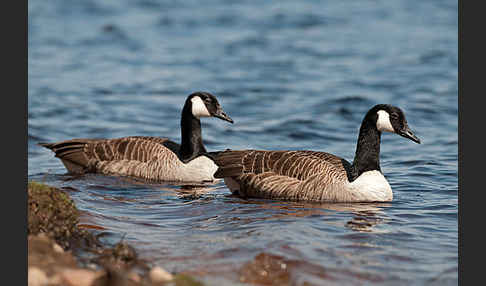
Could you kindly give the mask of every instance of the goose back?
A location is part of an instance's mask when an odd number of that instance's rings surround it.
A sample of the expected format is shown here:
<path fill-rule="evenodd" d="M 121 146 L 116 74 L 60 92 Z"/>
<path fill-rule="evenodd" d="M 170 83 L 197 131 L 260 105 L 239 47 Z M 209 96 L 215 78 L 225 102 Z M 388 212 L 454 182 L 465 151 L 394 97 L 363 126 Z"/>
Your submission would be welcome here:
<path fill-rule="evenodd" d="M 197 158 L 185 165 L 179 158 L 180 145 L 166 138 L 143 136 L 132 136 L 113 139 L 75 139 L 54 143 L 40 143 L 45 147 L 50 149 L 56 153 L 56 157 L 60 158 L 70 173 L 86 173 L 91 172 L 114 175 L 133 176 L 153 180 L 176 181 L 199 181 L 212 180 L 212 174 L 217 169 L 208 157 Z"/>
<path fill-rule="evenodd" d="M 226 151 L 212 153 L 214 160 L 219 167 L 215 174 L 215 178 L 224 178 L 226 183 L 232 192 L 243 197 L 274 198 L 292 200 L 319 201 L 351 201 L 362 200 L 357 193 L 344 191 L 348 188 L 353 172 L 352 165 L 342 158 L 325 152 L 311 151 L 273 151 L 251 150 L 240 150 L 236 151 Z"/>

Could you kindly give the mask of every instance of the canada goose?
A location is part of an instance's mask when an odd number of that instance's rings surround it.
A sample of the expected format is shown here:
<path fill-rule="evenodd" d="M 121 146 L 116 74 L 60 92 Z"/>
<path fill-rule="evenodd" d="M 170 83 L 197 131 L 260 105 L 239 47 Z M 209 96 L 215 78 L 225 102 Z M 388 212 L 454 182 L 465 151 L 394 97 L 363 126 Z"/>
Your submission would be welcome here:
<path fill-rule="evenodd" d="M 393 196 L 391 187 L 381 172 L 379 161 L 381 132 L 393 132 L 420 144 L 420 139 L 415 136 L 409 128 L 404 114 L 400 108 L 391 105 L 379 104 L 369 110 L 363 120 L 360 128 L 355 157 L 352 165 L 344 159 L 329 153 L 313 151 L 292 151 L 230 150 L 210 153 L 219 167 L 214 176 L 218 178 L 223 178 L 226 184 L 233 194 L 246 197 L 325 202 L 382 202 L 391 201 Z"/>
<path fill-rule="evenodd" d="M 195 92 L 188 96 L 182 109 L 181 122 L 181 141 L 180 145 L 166 138 L 143 136 L 134 136 L 112 139 L 75 139 L 52 143 L 40 143 L 38 144 L 50 149 L 55 152 L 70 173 L 85 173 L 90 172 L 106 174 L 139 177 L 146 179 L 161 181 L 186 182 L 193 182 L 214 181 L 213 175 L 217 168 L 214 162 L 206 154 L 206 150 L 202 141 L 200 117 L 215 117 L 233 123 L 233 121 L 223 110 L 214 95 L 206 92 Z"/>

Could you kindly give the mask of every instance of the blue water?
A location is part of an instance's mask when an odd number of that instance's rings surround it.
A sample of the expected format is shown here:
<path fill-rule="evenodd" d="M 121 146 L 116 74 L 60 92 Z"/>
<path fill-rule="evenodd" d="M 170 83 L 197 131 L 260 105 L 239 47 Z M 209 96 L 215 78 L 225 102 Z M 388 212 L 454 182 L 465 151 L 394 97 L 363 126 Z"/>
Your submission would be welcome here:
<path fill-rule="evenodd" d="M 134 244 L 142 257 L 171 271 L 192 273 L 209 285 L 234 285 L 240 283 L 239 269 L 263 252 L 295 261 L 289 269 L 292 285 L 458 285 L 458 12 L 457 1 L 223 1 L 152 1 L 148 0 L 78 1 L 28 1 L 28 178 L 67 189 L 78 207 L 85 212 L 83 223 L 103 227 L 110 243 L 122 238 Z M 163 136 L 178 142 L 180 113 L 185 97 L 196 90 L 209 91 L 216 95 L 224 109 L 236 122 L 232 125 L 217 119 L 203 119 L 203 138 L 208 150 L 256 148 L 261 149 L 304 149 L 330 152 L 352 161 L 360 123 L 367 110 L 376 103 L 391 103 L 403 109 L 411 128 L 422 141 L 420 145 L 396 135 L 383 134 L 381 148 L 381 166 L 394 191 L 394 202 L 383 204 L 308 204 L 261 200 L 244 200 L 230 195 L 223 182 L 200 190 L 176 185 L 150 184 L 125 178 L 90 175 L 77 178 L 68 176 L 62 164 L 50 151 L 35 144 L 75 138 L 108 138 L 132 135 Z"/>

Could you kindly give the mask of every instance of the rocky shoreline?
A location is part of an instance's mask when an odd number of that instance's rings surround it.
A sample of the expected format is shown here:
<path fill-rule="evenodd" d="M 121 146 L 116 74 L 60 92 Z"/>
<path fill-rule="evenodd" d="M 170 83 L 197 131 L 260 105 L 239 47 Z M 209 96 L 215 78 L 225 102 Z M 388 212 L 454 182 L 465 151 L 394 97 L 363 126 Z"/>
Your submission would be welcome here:
<path fill-rule="evenodd" d="M 79 217 L 79 211 L 68 194 L 61 190 L 38 182 L 28 182 L 28 286 L 47 285 L 90 286 L 119 285 L 123 286 L 140 285 L 160 285 L 189 286 L 204 285 L 189 275 L 171 273 L 158 266 L 151 266 L 138 256 L 134 248 L 128 244 L 122 241 L 111 247 L 103 245 L 93 233 L 78 227 Z"/>
<path fill-rule="evenodd" d="M 79 222 L 80 212 L 68 194 L 63 190 L 36 182 L 28 182 L 28 286 L 59 286 L 136 286 L 140 285 L 191 286 L 204 286 L 205 284 L 194 277 L 194 272 L 171 273 L 159 266 L 151 265 L 138 255 L 134 248 L 122 240 L 114 245 L 109 246 L 101 242 L 95 229 L 91 228 L 87 229 Z M 314 276 L 335 282 L 335 278 L 323 267 L 304 261 L 289 259 L 282 256 L 264 252 L 260 252 L 254 258 L 240 266 L 224 270 L 225 274 L 217 270 L 212 275 L 225 278 L 244 284 L 273 286 L 304 285 L 316 285 L 301 276 L 301 268 L 311 269 Z M 364 280 L 368 282 L 379 282 L 374 277 L 360 276 L 358 280 Z"/>

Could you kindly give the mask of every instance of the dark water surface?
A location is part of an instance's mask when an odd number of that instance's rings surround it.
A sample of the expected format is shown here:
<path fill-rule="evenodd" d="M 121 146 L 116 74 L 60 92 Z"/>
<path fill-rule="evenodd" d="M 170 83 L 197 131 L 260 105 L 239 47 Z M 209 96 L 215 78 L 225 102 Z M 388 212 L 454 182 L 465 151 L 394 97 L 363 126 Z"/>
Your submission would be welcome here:
<path fill-rule="evenodd" d="M 28 178 L 68 189 L 78 207 L 86 212 L 83 223 L 104 227 L 107 242 L 114 243 L 122 238 L 134 244 L 142 256 L 171 271 L 190 271 L 210 285 L 233 285 L 239 283 L 240 268 L 261 253 L 280 256 L 289 261 L 290 278 L 293 284 L 324 285 L 454 285 L 458 283 L 458 114 L 458 14 L 457 1 L 221 1 L 87 1 L 30 1 L 28 8 Z M 245 200 L 231 196 L 223 183 L 203 188 L 192 188 L 176 185 L 147 183 L 132 179 L 92 175 L 75 178 L 68 176 L 61 162 L 48 150 L 37 146 L 36 142 L 88 137 L 108 138 L 132 135 L 163 136 L 179 141 L 180 112 L 186 96 L 196 90 L 210 91 L 216 95 L 224 109 L 236 122 L 232 125 L 216 119 L 203 119 L 203 137 L 208 150 L 253 148 L 268 149 L 305 149 L 331 152 L 352 161 L 360 123 L 366 111 L 376 103 L 393 103 L 405 111 L 410 126 L 423 141 L 420 145 L 393 134 L 382 135 L 381 166 L 394 191 L 394 201 L 386 204 L 308 204 L 261 200 Z"/>

